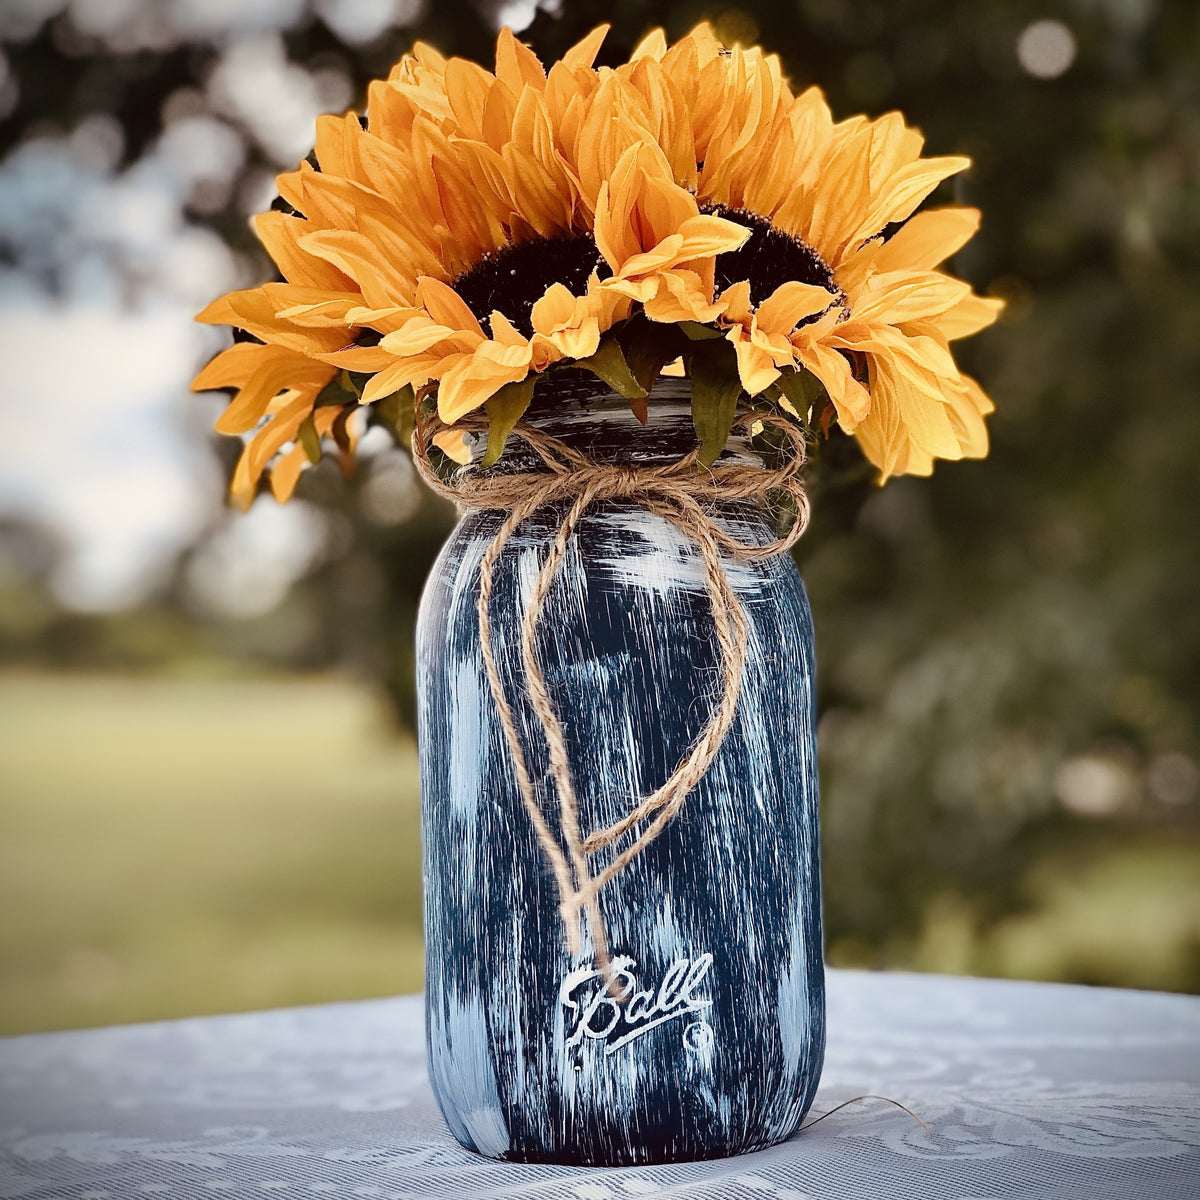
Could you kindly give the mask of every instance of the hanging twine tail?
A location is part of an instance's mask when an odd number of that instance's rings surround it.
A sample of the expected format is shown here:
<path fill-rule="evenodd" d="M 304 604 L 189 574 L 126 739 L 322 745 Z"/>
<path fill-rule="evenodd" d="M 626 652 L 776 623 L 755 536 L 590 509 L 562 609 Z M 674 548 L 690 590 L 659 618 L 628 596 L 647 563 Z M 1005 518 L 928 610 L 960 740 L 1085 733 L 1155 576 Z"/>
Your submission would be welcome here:
<path fill-rule="evenodd" d="M 518 474 L 463 476 L 451 484 L 439 479 L 427 456 L 434 434 L 444 427 L 435 417 L 419 423 L 413 439 L 414 463 L 425 483 L 463 510 L 492 509 L 509 511 L 480 560 L 478 617 L 485 670 L 508 748 L 522 801 L 556 882 L 567 950 L 574 957 L 584 948 L 582 923 L 585 916 L 599 967 L 614 997 L 619 994 L 599 905 L 599 891 L 648 847 L 677 813 L 714 761 L 736 716 L 749 631 L 745 611 L 724 570 L 721 554 L 744 561 L 765 559 L 787 552 L 806 529 L 809 512 L 808 499 L 798 475 L 806 454 L 802 431 L 777 413 L 755 412 L 739 416 L 734 425 L 747 428 L 771 425 L 784 431 L 792 446 L 784 465 L 774 470 L 747 464 L 718 465 L 703 471 L 697 467 L 698 450 L 662 467 L 639 467 L 596 463 L 544 432 L 520 424 L 512 431 L 536 453 L 541 469 Z M 665 783 L 612 825 L 583 835 L 562 723 L 555 709 L 535 649 L 540 615 L 579 523 L 592 504 L 615 499 L 631 500 L 677 528 L 699 548 L 722 665 L 721 696 L 704 728 Z M 531 779 L 513 707 L 506 693 L 495 655 L 491 612 L 497 562 L 509 539 L 526 520 L 548 504 L 570 499 L 522 612 L 520 631 L 521 658 L 528 698 L 546 739 L 565 852 L 548 821 Z M 729 534 L 711 515 L 714 504 L 742 500 L 763 502 L 772 494 L 786 494 L 795 505 L 795 519 L 786 535 L 766 545 L 745 544 Z M 595 875 L 589 859 L 641 824 L 645 827 Z"/>
<path fill-rule="evenodd" d="M 919 1116 L 911 1109 L 900 1102 L 889 1097 L 875 1094 L 865 1094 L 845 1100 L 801 1126 L 801 1130 L 808 1130 L 813 1126 L 849 1106 L 867 1100 L 879 1100 L 891 1105 L 911 1117 L 924 1131 L 932 1139 L 935 1135 L 933 1129 Z"/>

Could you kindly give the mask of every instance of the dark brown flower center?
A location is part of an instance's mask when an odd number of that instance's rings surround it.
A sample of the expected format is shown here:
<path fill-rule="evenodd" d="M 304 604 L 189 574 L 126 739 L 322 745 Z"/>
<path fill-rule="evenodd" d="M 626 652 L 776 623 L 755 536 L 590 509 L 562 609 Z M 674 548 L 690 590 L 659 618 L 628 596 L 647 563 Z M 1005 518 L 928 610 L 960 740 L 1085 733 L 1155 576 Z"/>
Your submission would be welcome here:
<path fill-rule="evenodd" d="M 715 277 L 717 295 L 735 282 L 748 281 L 751 300 L 755 307 L 769 298 L 780 285 L 793 281 L 824 287 L 836 299 L 843 294 L 835 281 L 832 269 L 817 252 L 802 241 L 774 227 L 768 219 L 751 211 L 711 204 L 702 206 L 702 211 L 734 222 L 750 229 L 752 234 L 739 249 L 716 256 Z"/>
<path fill-rule="evenodd" d="M 452 286 L 482 324 L 493 311 L 500 311 L 525 338 L 533 335 L 531 309 L 553 284 L 562 283 L 574 296 L 583 296 L 593 270 L 602 278 L 612 274 L 589 235 L 533 240 L 490 253 L 454 281 Z"/>

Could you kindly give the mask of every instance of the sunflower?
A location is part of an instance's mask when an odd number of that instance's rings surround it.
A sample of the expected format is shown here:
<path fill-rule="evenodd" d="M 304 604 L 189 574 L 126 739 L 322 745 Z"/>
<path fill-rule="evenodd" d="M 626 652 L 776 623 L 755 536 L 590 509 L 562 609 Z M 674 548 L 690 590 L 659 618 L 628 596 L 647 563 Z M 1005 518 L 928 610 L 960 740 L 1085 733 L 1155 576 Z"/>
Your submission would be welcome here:
<path fill-rule="evenodd" d="M 982 417 L 993 407 L 975 381 L 957 371 L 947 343 L 978 331 L 996 319 L 1002 302 L 973 296 L 968 285 L 936 270 L 969 239 L 980 223 L 977 209 L 951 207 L 912 215 L 939 183 L 970 165 L 965 157 L 920 158 L 924 140 L 894 112 L 872 122 L 860 116 L 836 124 L 818 88 L 793 96 L 777 59 L 757 48 L 725 50 L 705 23 L 672 47 L 659 30 L 647 37 L 616 75 L 628 96 L 625 111 L 645 113 L 645 131 L 673 148 L 676 178 L 692 187 L 702 210 L 742 224 L 752 232 L 740 249 L 717 257 L 716 278 L 724 311 L 718 321 L 735 347 L 741 385 L 755 396 L 798 369 L 810 372 L 825 388 L 843 429 L 854 434 L 882 477 L 904 473 L 929 474 L 935 458 L 982 457 L 988 449 Z"/>
<path fill-rule="evenodd" d="M 193 386 L 236 389 L 218 430 L 249 437 L 232 483 L 235 502 L 248 505 L 268 468 L 274 495 L 283 499 L 328 438 L 347 461 L 354 450 L 349 416 L 361 405 L 378 405 L 402 431 L 411 421 L 415 391 L 433 391 L 445 430 L 436 440 L 448 455 L 466 462 L 469 450 L 453 423 L 483 407 L 490 427 L 486 461 L 494 460 L 542 374 L 559 366 L 586 366 L 642 405 L 655 374 L 673 359 L 693 376 L 693 404 L 706 462 L 718 454 L 729 430 L 726 398 L 731 386 L 816 418 L 818 392 L 882 474 L 928 473 L 935 459 L 985 454 L 987 397 L 955 367 L 947 343 L 989 324 L 999 307 L 936 268 L 974 232 L 979 213 L 959 207 L 912 214 L 938 183 L 968 164 L 965 158 L 920 158 L 921 137 L 896 114 L 834 123 L 819 90 L 792 94 L 777 59 L 756 48 L 726 50 L 703 24 L 673 47 L 656 31 L 617 69 L 593 67 L 607 27 L 596 29 L 547 70 L 507 29 L 498 37 L 494 72 L 418 43 L 385 80 L 370 85 L 366 115 L 321 118 L 312 158 L 278 179 L 280 201 L 255 225 L 283 280 L 229 295 L 200 313 L 200 321 L 237 326 L 249 337 L 218 356 Z M 729 367 L 712 345 L 728 345 Z"/>
<path fill-rule="evenodd" d="M 304 429 L 325 434 L 322 406 L 345 402 L 351 389 L 366 404 L 436 382 L 440 417 L 449 424 L 560 360 L 589 360 L 607 329 L 628 317 L 635 300 L 657 319 L 712 319 L 713 254 L 741 245 L 748 233 L 737 224 L 699 211 L 695 197 L 674 182 L 666 157 L 626 121 L 620 141 L 580 134 L 594 144 L 580 171 L 561 152 L 568 128 L 596 120 L 586 101 L 600 83 L 589 67 L 604 30 L 591 34 L 546 75 L 532 53 L 505 30 L 498 39 L 495 74 L 418 44 L 385 81 L 371 85 L 365 123 L 353 115 L 319 121 L 313 161 L 278 179 L 282 210 L 259 218 L 258 232 L 285 280 L 226 296 L 200 313 L 200 321 L 237 325 L 257 341 L 229 349 L 198 377 L 194 386 L 239 388 L 219 430 L 232 433 L 256 432 L 246 447 L 234 481 L 234 500 L 247 505 L 273 453 Z M 277 496 L 289 494 L 305 457 L 293 450 L 271 484 Z M 458 437 L 448 434 L 442 448 L 456 455 Z M 509 427 L 532 389 L 524 388 Z"/>

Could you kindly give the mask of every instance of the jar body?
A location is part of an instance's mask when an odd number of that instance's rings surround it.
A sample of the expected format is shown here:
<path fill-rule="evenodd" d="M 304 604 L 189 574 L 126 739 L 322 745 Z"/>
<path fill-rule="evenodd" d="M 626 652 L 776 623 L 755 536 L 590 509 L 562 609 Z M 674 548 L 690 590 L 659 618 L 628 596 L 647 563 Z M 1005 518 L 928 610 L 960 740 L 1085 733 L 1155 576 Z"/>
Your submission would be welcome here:
<path fill-rule="evenodd" d="M 523 1161 L 617 1166 L 718 1157 L 763 1148 L 794 1133 L 813 1098 L 824 1052 L 824 982 L 820 914 L 812 624 L 803 584 L 790 556 L 725 564 L 750 626 L 746 663 L 735 721 L 708 772 L 659 835 L 601 890 L 599 902 L 623 1004 L 606 992 L 590 940 L 576 956 L 567 953 L 556 885 L 521 797 L 484 669 L 477 614 L 480 560 L 506 513 L 469 513 L 452 534 L 427 583 L 418 623 L 418 689 L 425 900 L 427 1041 L 431 1084 L 450 1129 L 461 1144 L 488 1156 Z M 536 651 L 563 726 L 584 834 L 614 823 L 662 783 L 686 753 L 721 696 L 721 662 L 698 549 L 671 524 L 628 501 L 594 504 L 581 521 L 540 617 Z M 506 546 L 495 571 L 491 612 L 497 661 L 541 806 L 556 834 L 559 827 L 545 741 L 525 690 L 519 647 L 520 618 L 563 510 L 549 505 L 524 522 Z M 758 509 L 743 504 L 720 511 L 722 524 L 744 541 L 767 542 L 775 533 Z"/>

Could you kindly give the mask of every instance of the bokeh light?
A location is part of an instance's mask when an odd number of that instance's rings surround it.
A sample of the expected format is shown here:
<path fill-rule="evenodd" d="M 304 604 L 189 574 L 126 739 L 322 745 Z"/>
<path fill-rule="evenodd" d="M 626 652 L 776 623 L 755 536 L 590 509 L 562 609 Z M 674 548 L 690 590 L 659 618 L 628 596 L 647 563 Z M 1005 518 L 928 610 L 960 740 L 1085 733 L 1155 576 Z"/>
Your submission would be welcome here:
<path fill-rule="evenodd" d="M 1076 40 L 1070 29 L 1059 20 L 1044 19 L 1033 22 L 1023 30 L 1017 42 L 1017 54 L 1020 64 L 1029 74 L 1041 79 L 1055 79 L 1061 76 L 1071 67 L 1076 55 Z"/>

